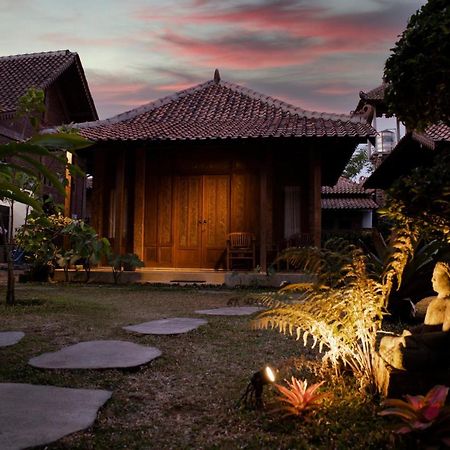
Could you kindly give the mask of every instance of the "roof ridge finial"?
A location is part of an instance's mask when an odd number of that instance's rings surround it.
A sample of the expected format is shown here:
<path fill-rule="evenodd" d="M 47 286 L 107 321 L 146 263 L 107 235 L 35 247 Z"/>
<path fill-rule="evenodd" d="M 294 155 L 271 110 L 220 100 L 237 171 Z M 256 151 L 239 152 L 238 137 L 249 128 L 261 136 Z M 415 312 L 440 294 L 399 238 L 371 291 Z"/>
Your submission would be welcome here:
<path fill-rule="evenodd" d="M 214 77 L 213 79 L 216 84 L 218 84 L 219 83 L 221 78 L 220 79 L 220 74 L 218 69 L 216 68 L 214 73 Z"/>

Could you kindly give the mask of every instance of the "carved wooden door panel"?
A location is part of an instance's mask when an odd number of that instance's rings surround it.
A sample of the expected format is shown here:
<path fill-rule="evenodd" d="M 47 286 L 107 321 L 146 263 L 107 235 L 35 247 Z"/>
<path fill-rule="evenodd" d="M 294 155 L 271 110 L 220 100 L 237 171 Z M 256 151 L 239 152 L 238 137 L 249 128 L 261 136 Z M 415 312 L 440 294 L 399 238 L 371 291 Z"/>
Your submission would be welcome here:
<path fill-rule="evenodd" d="M 203 176 L 203 179 L 202 244 L 202 267 L 213 268 L 225 267 L 225 260 L 226 238 L 229 232 L 230 214 L 230 177 L 226 175 Z"/>
<path fill-rule="evenodd" d="M 201 235 L 202 233 L 202 176 L 175 176 L 174 223 L 174 257 L 175 267 L 201 267 L 202 245 Z"/>
<path fill-rule="evenodd" d="M 229 229 L 230 177 L 226 175 L 210 176 L 175 176 L 174 229 L 174 257 L 175 267 L 188 267 L 217 268 L 222 265 L 226 246 L 226 237 Z"/>

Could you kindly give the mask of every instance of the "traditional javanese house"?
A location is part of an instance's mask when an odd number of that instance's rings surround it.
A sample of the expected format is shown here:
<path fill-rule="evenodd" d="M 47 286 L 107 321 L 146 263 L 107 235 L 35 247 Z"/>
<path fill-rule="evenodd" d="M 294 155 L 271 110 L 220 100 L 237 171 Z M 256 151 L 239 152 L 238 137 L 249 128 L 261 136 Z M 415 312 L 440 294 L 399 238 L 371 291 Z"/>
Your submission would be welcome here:
<path fill-rule="evenodd" d="M 375 131 L 362 117 L 310 112 L 240 86 L 222 81 L 217 70 L 214 79 L 106 120 L 77 125 L 82 135 L 94 141 L 95 145 L 85 151 L 93 174 L 93 224 L 101 235 L 110 239 L 117 253 L 134 252 L 144 260 L 146 267 L 183 268 L 225 268 L 227 235 L 231 232 L 252 232 L 256 239 L 256 264 L 265 269 L 277 243 L 292 234 L 309 235 L 312 242 L 320 246 L 321 230 L 321 185 L 334 185 L 357 145 L 375 136 Z"/>

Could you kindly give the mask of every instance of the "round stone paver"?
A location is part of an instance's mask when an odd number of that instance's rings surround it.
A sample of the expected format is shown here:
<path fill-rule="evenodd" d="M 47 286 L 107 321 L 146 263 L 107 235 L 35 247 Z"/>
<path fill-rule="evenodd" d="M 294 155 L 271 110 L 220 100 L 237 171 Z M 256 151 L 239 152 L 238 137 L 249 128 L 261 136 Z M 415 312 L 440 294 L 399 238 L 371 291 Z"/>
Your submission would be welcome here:
<path fill-rule="evenodd" d="M 45 445 L 71 433 L 90 427 L 94 423 L 99 409 L 112 395 L 110 391 L 91 389 L 77 389 L 15 383 L 0 383 L 0 449 L 5 450 L 13 450 Z"/>
<path fill-rule="evenodd" d="M 149 334 L 166 335 L 186 333 L 206 324 L 208 322 L 204 319 L 188 318 L 176 318 L 169 318 L 151 321 L 135 325 L 123 327 L 126 330 L 144 334 Z"/>
<path fill-rule="evenodd" d="M 265 309 L 261 307 L 243 306 L 241 307 L 226 307 L 210 309 L 199 310 L 194 311 L 198 314 L 211 315 L 230 316 L 239 316 L 250 315 Z"/>
<path fill-rule="evenodd" d="M 18 331 L 7 331 L 5 332 L 0 332 L 0 347 L 4 347 L 13 345 L 19 342 L 25 335 L 25 333 Z"/>
<path fill-rule="evenodd" d="M 79 343 L 62 349 L 56 352 L 45 353 L 39 356 L 30 359 L 29 364 L 35 367 L 53 369 L 92 369 L 115 368 L 125 368 L 138 366 L 146 363 L 158 357 L 162 354 L 160 350 L 154 347 L 143 346 L 131 342 L 111 340 L 103 340 L 101 341 L 91 341 Z"/>

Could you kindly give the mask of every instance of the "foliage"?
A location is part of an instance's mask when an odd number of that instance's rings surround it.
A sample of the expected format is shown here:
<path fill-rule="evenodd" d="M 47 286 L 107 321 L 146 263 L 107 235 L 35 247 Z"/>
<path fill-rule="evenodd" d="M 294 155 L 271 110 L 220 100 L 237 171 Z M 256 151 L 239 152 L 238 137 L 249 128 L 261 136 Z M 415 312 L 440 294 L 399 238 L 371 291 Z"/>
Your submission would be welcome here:
<path fill-rule="evenodd" d="M 280 409 L 288 415 L 300 416 L 303 415 L 310 410 L 315 408 L 327 395 L 326 393 L 320 393 L 316 391 L 324 384 L 324 381 L 308 386 L 308 383 L 306 379 L 302 381 L 292 376 L 291 381 L 285 380 L 288 386 L 287 387 L 277 384 L 273 384 L 278 390 L 281 395 L 276 399 L 284 404 Z"/>
<path fill-rule="evenodd" d="M 110 242 L 105 238 L 100 238 L 93 227 L 90 226 L 81 220 L 72 220 L 72 222 L 65 227 L 63 231 L 63 234 L 69 237 L 69 246 L 77 257 L 81 261 L 86 274 L 86 282 L 88 282 L 90 277 L 90 272 L 92 265 L 97 264 L 104 256 L 108 256 L 110 252 Z"/>
<path fill-rule="evenodd" d="M 25 253 L 25 260 L 30 266 L 32 272 L 38 272 L 45 268 L 51 270 L 54 266 L 54 262 L 62 246 L 62 241 L 65 227 L 71 223 L 72 219 L 65 217 L 60 214 L 47 217 L 43 215 L 34 213 L 32 214 L 27 223 L 18 229 L 16 236 L 16 243 Z"/>
<path fill-rule="evenodd" d="M 448 0 L 429 0 L 422 8 L 411 17 L 407 26 L 400 39 L 395 45 L 385 65 L 384 76 L 389 85 L 386 94 L 386 99 L 391 110 L 408 128 L 423 130 L 429 125 L 441 121 L 450 125 L 450 92 L 448 83 L 450 79 L 450 11 Z"/>
<path fill-rule="evenodd" d="M 389 415 L 397 417 L 402 421 L 402 425 L 395 429 L 395 433 L 403 435 L 408 434 L 419 440 L 423 443 L 432 444 L 444 444 L 450 447 L 450 413 L 449 409 L 445 407 L 445 402 L 449 388 L 441 385 L 436 385 L 424 396 L 420 395 L 416 396 L 405 395 L 406 400 L 394 399 L 389 399 L 385 400 L 384 405 L 388 408 L 378 413 L 382 416 L 387 416 Z"/>
<path fill-rule="evenodd" d="M 450 153 L 445 150 L 435 155 L 431 165 L 417 167 L 409 174 L 398 179 L 387 192 L 387 203 L 385 208 L 380 211 L 383 216 L 398 226 L 412 226 L 422 233 L 439 237 L 450 244 Z"/>
<path fill-rule="evenodd" d="M 123 271 L 126 270 L 133 270 L 138 267 L 142 267 L 145 265 L 136 254 L 132 253 L 128 253 L 124 255 L 113 254 L 109 256 L 109 264 L 112 268 L 114 283 L 117 284 Z"/>
<path fill-rule="evenodd" d="M 0 145 L 0 161 L 8 161 L 0 164 L 0 197 L 20 202 L 31 206 L 38 211 L 42 211 L 42 203 L 28 191 L 15 184 L 13 178 L 15 173 L 23 173 L 31 177 L 39 178 L 45 176 L 61 195 L 65 195 L 65 178 L 62 182 L 60 177 L 41 162 L 42 158 L 52 161 L 57 161 L 61 166 L 63 173 L 67 169 L 72 173 L 77 172 L 76 166 L 68 163 L 66 153 L 60 150 L 73 151 L 89 146 L 90 142 L 75 134 L 57 133 L 50 135 L 38 135 L 25 142 L 12 142 Z"/>
<path fill-rule="evenodd" d="M 292 247 L 286 249 L 278 255 L 272 265 L 275 266 L 281 262 L 287 262 L 292 269 L 302 270 L 302 272 L 316 276 L 318 284 L 333 284 L 340 276 L 342 268 L 351 262 L 355 246 L 342 238 L 336 237 L 326 241 L 321 248 L 313 247 Z"/>
<path fill-rule="evenodd" d="M 34 130 L 38 131 L 41 121 L 42 116 L 45 111 L 45 94 L 43 90 L 34 88 L 29 88 L 26 93 L 26 94 L 19 98 L 16 113 L 16 117 L 25 119 L 25 123 L 30 123 Z"/>
<path fill-rule="evenodd" d="M 322 257 L 317 260 L 318 250 L 313 254 L 311 267 L 315 268 L 319 279 L 318 283 L 307 285 L 288 285 L 275 294 L 261 294 L 255 297 L 272 308 L 258 315 L 254 323 L 255 328 L 274 328 L 285 334 L 294 335 L 297 340 L 302 339 L 305 346 L 310 344 L 313 348 L 318 344 L 319 351 L 323 353 L 323 363 L 329 363 L 337 373 L 343 368 L 350 369 L 355 376 L 362 390 L 377 392 L 380 387 L 375 359 L 377 335 L 386 309 L 387 299 L 392 289 L 401 284 L 401 277 L 404 267 L 412 253 L 415 236 L 407 228 L 398 232 L 385 270 L 381 279 L 373 279 L 367 267 L 367 258 L 359 248 L 353 248 L 350 255 L 343 258 L 349 262 L 340 268 L 338 274 L 321 273 L 324 267 L 320 261 L 329 259 L 329 250 L 325 249 Z M 303 260 L 304 267 L 308 266 L 308 257 Z"/>
<path fill-rule="evenodd" d="M 372 164 L 369 159 L 368 153 L 367 146 L 358 147 L 345 168 L 342 174 L 343 177 L 350 179 L 354 179 L 363 172 L 366 174 L 372 173 L 373 169 Z"/>
<path fill-rule="evenodd" d="M 442 249 L 443 244 L 440 240 L 436 239 L 426 242 L 423 238 L 419 238 L 413 242 L 412 257 L 407 260 L 403 271 L 401 284 L 394 290 L 392 290 L 388 302 L 391 313 L 393 312 L 391 306 L 395 307 L 399 300 L 408 298 L 414 301 L 420 299 L 429 294 L 429 290 L 431 285 L 431 276 L 435 264 Z M 381 275 L 384 271 L 389 262 L 390 256 L 395 250 L 391 244 L 396 241 L 394 235 L 386 242 L 382 236 L 377 230 L 373 230 L 372 234 L 373 238 L 372 250 L 368 252 L 368 257 L 374 272 Z"/>
<path fill-rule="evenodd" d="M 94 229 L 80 220 L 71 219 L 60 214 L 52 215 L 48 217 L 41 215 L 34 214 L 25 225 L 18 230 L 16 237 L 17 243 L 25 252 L 25 259 L 35 271 L 45 267 L 51 270 L 56 266 L 63 267 L 66 273 L 69 265 L 81 260 L 86 273 L 86 281 L 89 280 L 90 265 L 97 263 L 101 257 L 109 252 L 109 242 L 104 238 L 100 240 Z"/>

